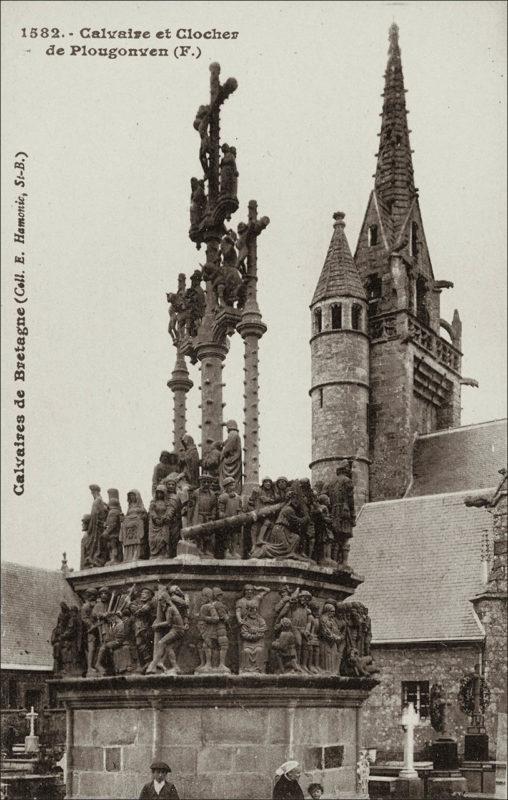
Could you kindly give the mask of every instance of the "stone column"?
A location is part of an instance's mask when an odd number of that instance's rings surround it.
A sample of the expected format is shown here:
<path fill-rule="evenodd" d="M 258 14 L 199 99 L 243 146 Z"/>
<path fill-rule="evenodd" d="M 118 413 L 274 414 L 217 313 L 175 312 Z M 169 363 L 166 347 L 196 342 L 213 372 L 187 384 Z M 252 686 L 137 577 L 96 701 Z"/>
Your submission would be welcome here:
<path fill-rule="evenodd" d="M 196 355 L 200 362 L 201 378 L 201 436 L 202 456 L 213 441 L 222 441 L 223 435 L 222 425 L 223 419 L 223 391 L 222 374 L 223 362 L 227 354 L 228 349 L 226 345 L 212 342 L 200 342 L 196 348 Z"/>
<path fill-rule="evenodd" d="M 240 322 L 236 328 L 244 340 L 244 468 L 244 481 L 243 492 L 246 497 L 250 496 L 253 488 L 259 486 L 259 341 L 268 328 L 263 322 L 257 300 L 257 237 L 269 223 L 267 216 L 257 220 L 257 202 L 251 199 L 248 206 L 248 223 L 249 227 L 246 284 L 247 282 L 247 298 Z"/>
<path fill-rule="evenodd" d="M 175 364 L 170 380 L 168 380 L 167 385 L 173 393 L 173 444 L 175 451 L 179 450 L 182 437 L 186 432 L 186 393 L 192 388 L 193 384 L 189 377 L 189 375 L 183 354 L 177 349 L 177 356 Z"/>

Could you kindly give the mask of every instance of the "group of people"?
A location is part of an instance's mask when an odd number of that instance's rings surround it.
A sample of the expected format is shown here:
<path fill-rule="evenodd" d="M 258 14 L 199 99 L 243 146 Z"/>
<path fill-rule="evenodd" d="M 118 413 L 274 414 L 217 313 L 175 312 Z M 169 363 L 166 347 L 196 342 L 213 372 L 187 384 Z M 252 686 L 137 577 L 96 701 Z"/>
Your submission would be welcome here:
<path fill-rule="evenodd" d="M 302 774 L 302 768 L 299 762 L 295 760 L 286 761 L 276 770 L 272 795 L 272 800 L 305 800 L 305 795 L 300 785 L 300 781 Z M 162 761 L 154 761 L 151 765 L 152 780 L 144 785 L 138 800 L 179 800 L 179 795 L 175 786 L 169 778 L 171 769 L 167 763 Z M 307 794 L 311 800 L 320 800 L 323 794 L 323 785 L 317 782 L 313 782 L 308 785 Z"/>

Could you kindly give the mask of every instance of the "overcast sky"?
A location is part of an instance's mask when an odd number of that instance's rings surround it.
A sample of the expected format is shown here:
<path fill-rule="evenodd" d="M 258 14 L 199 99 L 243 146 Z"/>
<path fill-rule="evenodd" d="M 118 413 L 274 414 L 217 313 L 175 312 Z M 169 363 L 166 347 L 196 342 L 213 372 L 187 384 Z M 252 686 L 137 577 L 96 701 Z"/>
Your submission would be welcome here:
<path fill-rule="evenodd" d="M 480 389 L 463 388 L 463 424 L 505 417 L 505 286 L 506 240 L 505 173 L 506 105 L 505 3 L 491 2 L 238 2 L 74 2 L 5 2 L 3 12 L 3 263 L 2 272 L 3 422 L 3 559 L 58 569 L 64 549 L 73 568 L 79 568 L 80 517 L 91 509 L 90 482 L 119 489 L 125 511 L 127 490 L 137 487 L 148 504 L 152 470 L 161 450 L 170 446 L 172 396 L 166 385 L 176 358 L 167 333 L 166 291 L 175 291 L 178 272 L 190 273 L 205 259 L 188 238 L 189 177 L 199 175 L 198 136 L 192 126 L 197 106 L 208 101 L 210 61 L 220 61 L 223 79 L 236 76 L 240 88 L 226 103 L 222 117 L 223 140 L 238 147 L 240 209 L 232 222 L 246 218 L 248 200 L 255 198 L 272 223 L 259 239 L 259 302 L 268 330 L 260 345 L 261 473 L 306 475 L 310 458 L 310 323 L 308 306 L 331 239 L 334 210 L 346 212 L 346 233 L 353 251 L 373 181 L 390 23 L 399 24 L 415 172 L 426 234 L 436 278 L 452 280 L 456 288 L 442 293 L 442 316 L 450 320 L 456 306 L 463 320 L 463 375 L 479 380 Z M 174 47 L 176 29 L 238 31 L 237 39 L 200 41 L 201 58 L 109 58 L 67 54 L 71 45 L 125 46 L 125 42 L 80 39 L 79 30 L 83 27 L 150 30 L 151 39 L 127 42 L 127 46 Z M 15 307 L 13 299 L 15 200 L 12 163 L 17 150 L 27 151 L 27 375 L 25 385 L 14 383 Z M 14 393 L 26 389 L 26 489 L 22 498 L 13 495 L 15 418 Z M 235 336 L 225 370 L 225 418 L 242 419 L 242 340 Z M 199 441 L 198 372 L 193 366 L 187 430 Z M 59 27 L 64 39 L 22 38 L 21 28 Z M 52 42 L 66 49 L 64 56 L 44 54 Z M 156 40 L 156 31 L 170 29 L 173 39 Z"/>

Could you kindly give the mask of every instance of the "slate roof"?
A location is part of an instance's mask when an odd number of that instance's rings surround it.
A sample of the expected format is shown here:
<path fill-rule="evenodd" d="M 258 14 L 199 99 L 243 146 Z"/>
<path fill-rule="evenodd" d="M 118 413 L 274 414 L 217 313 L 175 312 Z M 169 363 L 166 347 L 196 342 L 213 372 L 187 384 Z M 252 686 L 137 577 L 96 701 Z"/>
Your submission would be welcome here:
<path fill-rule="evenodd" d="M 350 562 L 355 572 L 365 576 L 365 583 L 358 588 L 353 599 L 366 604 L 372 617 L 373 642 L 406 641 L 472 640 L 483 638 L 483 628 L 469 601 L 484 588 L 481 575 L 482 538 L 491 527 L 491 521 L 485 509 L 465 507 L 463 500 L 469 492 L 460 492 L 370 503 L 363 506 L 351 542 Z"/>
<path fill-rule="evenodd" d="M 311 305 L 325 299 L 340 296 L 351 296 L 366 300 L 366 294 L 357 268 L 354 262 L 344 230 L 345 225 L 343 221 L 344 215 L 340 212 L 336 212 L 334 230 L 325 261 L 314 294 Z"/>
<path fill-rule="evenodd" d="M 79 605 L 79 601 L 60 571 L 52 571 L 3 561 L 1 568 L 1 668 L 53 669 L 53 657 L 50 637 L 60 610 L 60 602 L 64 601 L 71 605 Z"/>
<path fill-rule="evenodd" d="M 413 458 L 413 483 L 408 493 L 409 496 L 415 496 L 446 492 L 486 488 L 496 486 L 499 482 L 498 470 L 506 466 L 507 456 L 507 419 L 502 419 L 438 432 L 418 437 L 415 443 Z"/>

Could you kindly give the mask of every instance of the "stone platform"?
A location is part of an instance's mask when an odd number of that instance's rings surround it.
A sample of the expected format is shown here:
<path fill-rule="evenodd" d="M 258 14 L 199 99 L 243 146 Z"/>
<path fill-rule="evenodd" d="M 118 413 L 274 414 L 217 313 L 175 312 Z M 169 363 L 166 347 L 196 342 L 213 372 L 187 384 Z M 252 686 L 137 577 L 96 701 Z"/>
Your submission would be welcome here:
<path fill-rule="evenodd" d="M 377 682 L 373 679 L 287 674 L 283 675 L 136 675 L 86 679 L 68 678 L 55 682 L 67 712 L 67 798 L 134 798 L 149 778 L 149 766 L 152 758 L 163 758 L 174 770 L 171 776 L 182 798 L 201 800 L 208 798 L 259 800 L 271 798 L 273 776 L 277 767 L 292 757 L 301 762 L 306 773 L 301 780 L 302 788 L 316 780 L 322 783 L 328 796 L 356 796 L 356 765 L 359 755 L 360 727 L 360 707 Z"/>

